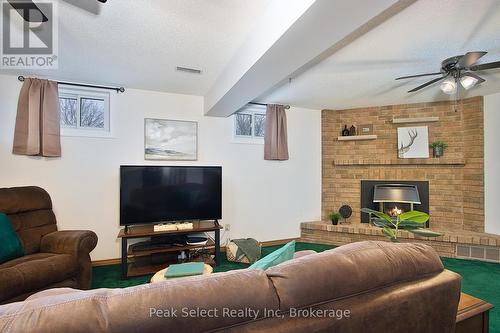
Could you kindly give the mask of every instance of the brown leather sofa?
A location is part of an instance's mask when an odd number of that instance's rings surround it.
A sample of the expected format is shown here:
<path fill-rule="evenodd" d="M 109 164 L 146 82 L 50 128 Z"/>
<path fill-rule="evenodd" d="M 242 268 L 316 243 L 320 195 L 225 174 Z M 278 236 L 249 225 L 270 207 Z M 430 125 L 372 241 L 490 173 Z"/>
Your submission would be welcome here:
<path fill-rule="evenodd" d="M 69 289 L 53 289 L 32 296 L 24 302 L 0 306 L 0 331 L 19 332 L 143 332 L 273 332 L 312 332 L 443 333 L 454 332 L 461 281 L 460 275 L 444 270 L 438 255 L 432 248 L 422 244 L 399 244 L 369 241 L 350 244 L 326 252 L 299 257 L 264 271 L 247 269 L 172 280 L 122 289 L 101 289 L 89 291 L 76 291 Z"/>
<path fill-rule="evenodd" d="M 91 263 L 89 254 L 95 247 L 97 243 L 97 235 L 91 231 L 57 231 L 56 219 L 52 209 L 52 204 L 50 196 L 44 189 L 37 187 L 0 188 L 0 212 L 6 213 L 22 243 L 25 256 L 0 264 L 0 304 L 8 303 L 26 299 L 29 295 L 49 288 L 68 287 L 82 289 L 89 289 L 91 285 Z"/>

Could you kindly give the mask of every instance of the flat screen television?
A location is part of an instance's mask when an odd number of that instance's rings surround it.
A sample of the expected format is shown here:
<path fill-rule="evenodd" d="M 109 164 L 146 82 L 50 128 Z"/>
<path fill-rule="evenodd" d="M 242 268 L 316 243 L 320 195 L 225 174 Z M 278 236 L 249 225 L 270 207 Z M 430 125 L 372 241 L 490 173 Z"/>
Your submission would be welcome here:
<path fill-rule="evenodd" d="M 217 220 L 222 218 L 222 168 L 217 166 L 120 166 L 120 225 L 125 226 L 137 224 L 144 224 L 188 220 Z"/>

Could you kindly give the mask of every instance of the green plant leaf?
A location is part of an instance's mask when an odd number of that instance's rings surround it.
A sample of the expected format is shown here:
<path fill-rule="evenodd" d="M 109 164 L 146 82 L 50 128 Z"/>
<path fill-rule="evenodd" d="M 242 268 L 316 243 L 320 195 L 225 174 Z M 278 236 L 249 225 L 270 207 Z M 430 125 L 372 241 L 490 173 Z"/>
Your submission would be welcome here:
<path fill-rule="evenodd" d="M 383 233 L 390 238 L 391 238 L 391 240 L 396 238 L 396 234 L 394 230 L 388 227 L 384 227 L 383 229 Z"/>
<path fill-rule="evenodd" d="M 428 146 L 433 149 L 437 147 L 442 148 L 443 150 L 447 148 L 448 148 L 448 144 L 442 141 L 437 141 L 432 143 Z"/>
<path fill-rule="evenodd" d="M 399 216 L 399 220 L 404 221 L 409 220 L 418 223 L 425 223 L 429 220 L 430 216 L 426 213 L 417 211 L 411 211 L 403 213 Z"/>
<path fill-rule="evenodd" d="M 390 223 L 392 223 L 392 218 L 386 214 L 383 213 L 372 209 L 366 208 L 362 208 L 361 211 L 362 212 L 375 215 L 376 216 L 389 222 Z"/>
<path fill-rule="evenodd" d="M 422 227 L 422 223 L 407 220 L 405 221 L 401 221 L 398 226 L 401 229 L 408 230 L 421 228 Z"/>
<path fill-rule="evenodd" d="M 340 220 L 341 217 L 340 213 L 336 212 L 331 212 L 329 215 L 330 219 L 333 220 Z"/>
<path fill-rule="evenodd" d="M 392 228 L 394 226 L 384 219 L 379 218 L 375 217 L 373 219 L 372 217 L 372 222 L 375 226 L 383 228 L 384 227 L 388 227 Z"/>
<path fill-rule="evenodd" d="M 442 235 L 443 234 L 426 229 L 412 229 L 414 230 L 409 230 L 407 231 L 411 232 L 416 235 L 422 237 L 437 237 Z"/>

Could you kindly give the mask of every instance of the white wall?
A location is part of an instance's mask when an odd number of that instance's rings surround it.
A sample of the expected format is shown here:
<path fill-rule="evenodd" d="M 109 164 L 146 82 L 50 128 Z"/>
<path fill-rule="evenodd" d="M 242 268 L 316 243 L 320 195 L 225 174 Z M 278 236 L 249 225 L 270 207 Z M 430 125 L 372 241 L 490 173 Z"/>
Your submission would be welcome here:
<path fill-rule="evenodd" d="M 500 202 L 500 152 L 499 148 L 500 142 L 500 93 L 484 96 L 484 114 L 485 150 L 485 231 L 489 233 L 500 234 L 500 219 L 498 216 L 498 206 Z"/>
<path fill-rule="evenodd" d="M 93 260 L 118 258 L 120 247 L 116 236 L 119 230 L 119 165 L 132 164 L 223 165 L 223 223 L 231 223 L 230 237 L 252 237 L 261 241 L 297 237 L 300 233 L 299 224 L 303 221 L 321 219 L 321 154 L 320 111 L 293 108 L 287 112 L 290 160 L 285 162 L 263 161 L 263 145 L 248 145 L 231 143 L 232 118 L 215 118 L 203 116 L 203 97 L 128 89 L 124 94 L 111 94 L 112 121 L 115 127 L 114 138 L 62 137 L 62 157 L 53 159 L 12 155 L 11 152 L 18 94 L 21 86 L 15 76 L 0 76 L 0 187 L 35 185 L 43 187 L 50 193 L 60 229 L 89 229 L 95 231 L 99 238 L 98 246 L 92 253 Z M 199 160 L 195 162 L 157 162 L 145 161 L 143 157 L 143 129 L 145 117 L 199 121 Z"/>

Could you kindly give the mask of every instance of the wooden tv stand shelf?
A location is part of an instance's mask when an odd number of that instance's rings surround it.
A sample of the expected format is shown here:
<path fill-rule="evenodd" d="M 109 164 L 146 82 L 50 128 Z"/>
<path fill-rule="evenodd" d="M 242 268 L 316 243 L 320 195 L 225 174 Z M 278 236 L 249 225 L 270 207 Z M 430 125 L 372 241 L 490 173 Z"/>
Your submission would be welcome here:
<path fill-rule="evenodd" d="M 192 229 L 168 231 L 154 231 L 154 225 L 134 226 L 130 226 L 119 231 L 118 238 L 121 238 L 121 262 L 122 278 L 126 279 L 130 277 L 153 274 L 166 267 L 165 263 L 160 264 L 148 263 L 154 254 L 181 252 L 187 250 L 215 248 L 215 264 L 220 265 L 220 231 L 222 228 L 217 221 L 194 221 Z M 172 245 L 171 247 L 150 249 L 146 250 L 132 250 L 128 248 L 128 240 L 131 239 L 152 237 L 165 236 L 185 235 L 205 232 L 215 232 L 215 242 L 209 239 L 206 245 L 188 245 L 178 246 Z"/>

